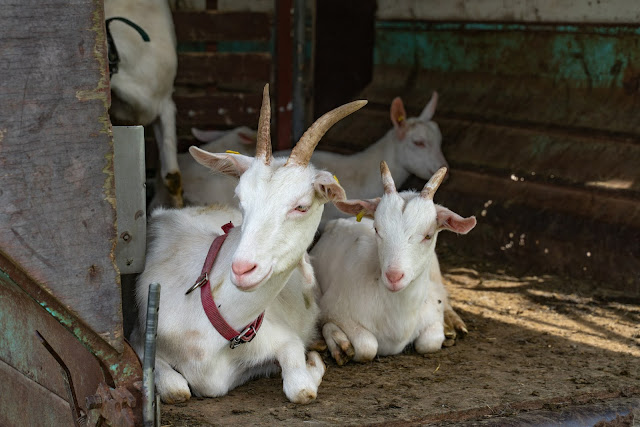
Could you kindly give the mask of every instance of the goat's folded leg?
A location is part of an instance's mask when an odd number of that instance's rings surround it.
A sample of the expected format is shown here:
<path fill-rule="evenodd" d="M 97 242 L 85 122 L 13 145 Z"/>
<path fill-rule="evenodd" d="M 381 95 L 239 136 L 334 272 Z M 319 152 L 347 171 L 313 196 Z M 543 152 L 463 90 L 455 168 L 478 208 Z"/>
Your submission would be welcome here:
<path fill-rule="evenodd" d="M 357 362 L 370 362 L 376 357 L 378 350 L 378 341 L 375 335 L 358 323 L 350 319 L 341 319 L 338 326 L 335 327 L 346 335 L 348 343 L 349 341 L 353 348 L 353 360 Z"/>
<path fill-rule="evenodd" d="M 341 366 L 345 364 L 354 357 L 355 351 L 346 334 L 336 325 L 334 323 L 328 322 L 322 327 L 322 332 L 324 339 L 332 357 L 333 357 L 337 364 Z"/>
<path fill-rule="evenodd" d="M 446 338 L 444 344 L 446 347 L 454 345 L 457 338 L 465 336 L 468 332 L 466 325 L 464 322 L 454 310 L 449 301 L 447 300 L 444 307 L 444 330 Z"/>
<path fill-rule="evenodd" d="M 190 399 L 191 395 L 187 380 L 178 372 L 173 369 L 167 362 L 158 357 L 157 356 L 155 367 L 155 381 L 156 387 L 161 398 L 164 403 L 172 404 L 186 401 Z"/>
<path fill-rule="evenodd" d="M 430 325 L 429 325 L 421 331 L 419 336 L 414 342 L 414 346 L 416 351 L 421 354 L 433 352 L 440 350 L 445 340 L 445 337 L 442 323 L 435 323 Z"/>
<path fill-rule="evenodd" d="M 309 352 L 306 356 L 303 341 L 294 340 L 279 346 L 276 354 L 276 358 L 281 367 L 284 393 L 291 402 L 296 403 L 305 404 L 310 402 L 315 399 L 317 395 L 317 390 L 327 369 L 318 353 L 314 352 Z"/>
<path fill-rule="evenodd" d="M 177 140 L 175 122 L 176 106 L 170 97 L 163 100 L 161 106 L 159 115 L 153 126 L 160 156 L 161 176 L 164 184 L 169 194 L 169 197 L 172 207 L 183 207 L 184 203 L 183 198 L 183 194 L 182 179 L 178 164 L 177 155 Z"/>

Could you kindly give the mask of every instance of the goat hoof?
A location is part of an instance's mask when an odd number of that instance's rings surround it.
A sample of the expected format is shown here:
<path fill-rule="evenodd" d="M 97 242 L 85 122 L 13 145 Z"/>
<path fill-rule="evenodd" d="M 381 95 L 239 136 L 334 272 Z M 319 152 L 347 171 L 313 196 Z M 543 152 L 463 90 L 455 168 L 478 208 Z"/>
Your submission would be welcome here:
<path fill-rule="evenodd" d="M 323 352 L 327 350 L 327 345 L 325 341 L 321 339 L 319 339 L 314 341 L 310 344 L 308 349 L 311 351 Z"/>
<path fill-rule="evenodd" d="M 311 390 L 304 389 L 299 392 L 298 392 L 294 398 L 290 400 L 294 403 L 299 404 L 307 404 L 314 400 L 315 400 L 316 396 L 317 395 L 315 391 Z"/>
<path fill-rule="evenodd" d="M 164 179 L 164 183 L 169 193 L 172 207 L 176 208 L 180 208 L 184 207 L 183 191 L 181 174 L 178 170 L 177 172 L 167 173 Z"/>
<path fill-rule="evenodd" d="M 456 343 L 456 342 L 455 338 L 448 338 L 444 340 L 442 344 L 442 347 L 451 347 L 455 345 Z"/>
<path fill-rule="evenodd" d="M 452 339 L 461 338 L 468 334 L 468 331 L 464 322 L 452 308 L 449 308 L 444 310 L 444 322 L 445 336 Z"/>
<path fill-rule="evenodd" d="M 173 404 L 185 402 L 189 400 L 191 396 L 190 392 L 188 390 L 184 391 L 183 390 L 179 390 L 174 392 L 162 394 L 161 397 L 162 402 L 166 404 Z"/>

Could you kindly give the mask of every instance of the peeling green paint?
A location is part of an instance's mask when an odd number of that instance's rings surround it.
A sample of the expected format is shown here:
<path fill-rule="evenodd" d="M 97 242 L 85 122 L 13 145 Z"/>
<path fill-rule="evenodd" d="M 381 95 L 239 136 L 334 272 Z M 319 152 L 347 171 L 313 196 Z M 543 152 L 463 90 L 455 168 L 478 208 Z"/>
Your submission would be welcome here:
<path fill-rule="evenodd" d="M 379 65 L 413 67 L 428 71 L 452 73 L 484 73 L 520 77 L 546 78 L 556 82 L 563 82 L 575 87 L 592 88 L 622 87 L 626 69 L 632 64 L 640 63 L 640 43 L 637 37 L 640 33 L 640 26 L 593 26 L 480 23 L 439 23 L 408 21 L 379 21 L 376 25 L 376 41 L 374 49 L 374 64 Z"/>

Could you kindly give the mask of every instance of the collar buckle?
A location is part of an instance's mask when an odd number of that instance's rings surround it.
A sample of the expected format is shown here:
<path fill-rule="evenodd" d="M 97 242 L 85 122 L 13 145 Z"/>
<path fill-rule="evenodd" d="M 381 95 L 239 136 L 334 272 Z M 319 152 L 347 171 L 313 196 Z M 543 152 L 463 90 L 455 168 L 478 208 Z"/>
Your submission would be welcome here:
<path fill-rule="evenodd" d="M 237 347 L 242 344 L 246 343 L 251 342 L 256 335 L 256 330 L 253 325 L 249 325 L 238 335 L 230 340 L 230 348 L 233 349 Z"/>
<path fill-rule="evenodd" d="M 201 275 L 197 280 L 194 285 L 187 290 L 185 294 L 186 295 L 187 295 L 196 289 L 202 286 L 209 281 L 208 273 L 204 273 L 204 275 Z"/>

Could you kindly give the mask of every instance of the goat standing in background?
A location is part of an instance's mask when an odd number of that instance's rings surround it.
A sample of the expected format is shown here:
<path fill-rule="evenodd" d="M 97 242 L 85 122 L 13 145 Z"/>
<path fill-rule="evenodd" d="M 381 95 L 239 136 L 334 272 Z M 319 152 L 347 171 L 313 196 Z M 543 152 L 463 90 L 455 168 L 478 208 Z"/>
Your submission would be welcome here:
<path fill-rule="evenodd" d="M 152 124 L 160 155 L 160 175 L 170 197 L 170 205 L 176 207 L 183 206 L 182 191 L 182 181 L 177 159 L 177 140 L 175 122 L 176 107 L 172 99 L 173 85 L 177 70 L 176 38 L 170 9 L 167 1 L 149 0 L 105 0 L 105 18 L 121 17 L 130 20 L 146 32 L 150 40 L 145 42 L 138 31 L 127 23 L 115 20 L 109 23 L 108 31 L 111 35 L 119 57 L 118 70 L 111 77 L 112 102 L 110 112 L 113 121 L 123 125 L 141 125 L 146 126 Z"/>
<path fill-rule="evenodd" d="M 144 270 L 137 282 L 137 298 L 141 313 L 145 313 L 149 283 L 157 282 L 162 285 L 157 336 L 156 385 L 163 402 L 178 402 L 188 400 L 192 393 L 199 396 L 220 396 L 252 378 L 276 372 L 281 369 L 284 393 L 291 402 L 307 403 L 315 398 L 325 370 L 321 357 L 315 352 L 305 353 L 305 348 L 314 337 L 317 308 L 313 295 L 313 271 L 308 267 L 306 249 L 312 242 L 326 202 L 346 199 L 344 191 L 329 172 L 318 170 L 308 163 L 319 140 L 334 123 L 363 106 L 367 101 L 357 101 L 338 108 L 322 116 L 306 131 L 288 158 L 272 158 L 270 138 L 270 104 L 267 84 L 264 91 L 259 123 L 256 158 L 230 153 L 212 154 L 192 146 L 189 151 L 199 163 L 213 170 L 240 178 L 236 190 L 241 212 L 228 207 L 213 206 L 171 210 L 157 209 L 151 216 L 151 236 Z M 241 219 L 243 225 L 231 229 L 207 276 L 208 252 L 225 221 Z M 141 314 L 137 331 L 132 336 L 137 353 L 142 354 L 142 335 L 145 319 Z M 230 339 L 219 327 L 221 317 L 233 332 L 242 331 Z M 251 330 L 253 341 L 234 347 Z M 219 312 L 217 323 L 209 321 L 213 307 Z M 200 296 L 184 293 L 201 284 Z"/>
<path fill-rule="evenodd" d="M 312 261 L 322 294 L 320 300 L 323 336 L 334 358 L 340 366 L 352 358 L 359 362 L 371 361 L 376 355 L 390 355 L 399 353 L 412 342 L 418 354 L 437 351 L 445 340 L 444 325 L 444 313 L 449 303 L 447 292 L 441 280 L 435 249 L 438 231 L 445 230 L 466 234 L 476 225 L 475 217 L 463 218 L 446 208 L 433 203 L 433 196 L 446 173 L 446 168 L 440 169 L 427 183 L 421 193 L 410 191 L 398 193 L 386 163 L 382 162 L 381 167 L 384 195 L 377 199 L 338 201 L 333 203 L 346 214 L 368 217 L 357 223 L 356 218 L 334 220 L 329 223 L 319 241 L 311 251 Z"/>

